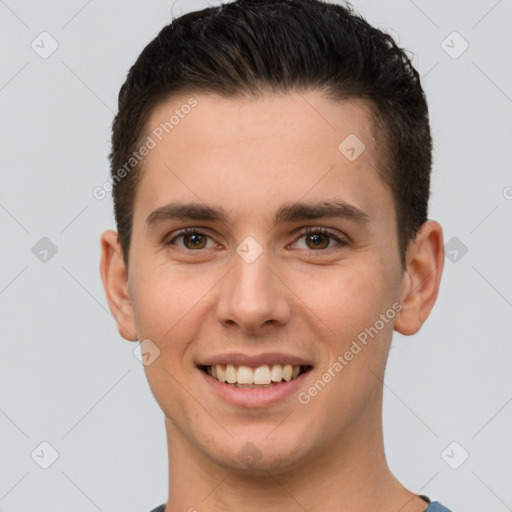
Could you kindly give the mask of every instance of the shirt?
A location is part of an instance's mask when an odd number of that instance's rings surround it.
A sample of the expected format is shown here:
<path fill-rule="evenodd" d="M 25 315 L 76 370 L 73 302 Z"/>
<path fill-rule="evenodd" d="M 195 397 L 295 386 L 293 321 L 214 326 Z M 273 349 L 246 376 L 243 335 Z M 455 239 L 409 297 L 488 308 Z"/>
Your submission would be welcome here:
<path fill-rule="evenodd" d="M 428 497 L 423 495 L 419 495 L 420 497 L 426 501 L 429 505 L 425 512 L 452 512 L 437 501 L 431 502 L 431 501 Z M 158 507 L 152 510 L 151 512 L 164 512 L 165 506 L 165 504 L 163 504 Z"/>

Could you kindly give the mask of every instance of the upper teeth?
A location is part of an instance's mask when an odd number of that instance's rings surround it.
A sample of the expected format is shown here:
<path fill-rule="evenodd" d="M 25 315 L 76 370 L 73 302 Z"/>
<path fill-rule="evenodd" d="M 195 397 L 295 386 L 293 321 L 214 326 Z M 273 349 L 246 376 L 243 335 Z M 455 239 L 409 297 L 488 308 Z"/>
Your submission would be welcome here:
<path fill-rule="evenodd" d="M 232 364 L 222 365 L 219 364 L 207 367 L 207 372 L 214 378 L 222 382 L 244 384 L 259 384 L 264 385 L 273 382 L 289 381 L 297 377 L 300 372 L 300 366 L 293 366 L 290 364 L 283 365 L 275 364 L 270 367 L 269 365 L 264 365 L 254 368 L 246 366 L 236 366 Z"/>

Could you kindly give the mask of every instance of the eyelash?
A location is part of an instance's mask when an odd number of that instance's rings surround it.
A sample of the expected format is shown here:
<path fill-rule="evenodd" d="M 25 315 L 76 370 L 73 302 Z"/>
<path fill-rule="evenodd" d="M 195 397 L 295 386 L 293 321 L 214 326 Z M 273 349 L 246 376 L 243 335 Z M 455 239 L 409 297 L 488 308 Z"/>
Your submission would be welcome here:
<path fill-rule="evenodd" d="M 305 236 L 313 234 L 320 234 L 329 236 L 332 240 L 336 241 L 339 247 L 347 246 L 350 243 L 345 239 L 325 228 L 309 227 L 300 233 L 296 241 Z M 175 235 L 166 245 L 173 245 L 173 242 L 182 237 L 188 235 L 196 234 L 210 238 L 207 234 L 195 228 L 184 228 Z M 323 252 L 336 247 L 337 246 L 319 250 L 309 249 L 301 249 L 310 252 Z M 195 249 L 180 248 L 180 249 L 191 252 L 200 252 L 202 249 L 194 250 Z"/>

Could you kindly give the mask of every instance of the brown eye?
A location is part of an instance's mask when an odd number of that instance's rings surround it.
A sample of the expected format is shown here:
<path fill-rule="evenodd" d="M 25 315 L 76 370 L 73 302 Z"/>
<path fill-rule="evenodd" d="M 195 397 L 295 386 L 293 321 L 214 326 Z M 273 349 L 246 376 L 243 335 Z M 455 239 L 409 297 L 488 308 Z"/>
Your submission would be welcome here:
<path fill-rule="evenodd" d="M 209 236 L 195 229 L 186 229 L 180 232 L 167 243 L 167 245 L 175 245 L 183 249 L 190 250 L 195 250 L 206 249 L 209 240 L 211 240 Z M 183 243 L 177 243 L 181 239 Z"/>
<path fill-rule="evenodd" d="M 196 234 L 189 234 L 183 235 L 183 241 L 186 248 L 191 249 L 201 249 L 205 247 L 206 243 L 206 236 L 200 234 L 194 233 Z"/>
<path fill-rule="evenodd" d="M 306 235 L 306 244 L 309 249 L 324 249 L 329 246 L 330 238 L 329 236 L 323 233 L 312 233 Z"/>
<path fill-rule="evenodd" d="M 304 232 L 302 233 L 295 244 L 297 248 L 312 251 L 320 251 L 333 248 L 342 248 L 349 243 L 342 237 L 324 228 L 309 228 Z M 300 245 L 299 241 L 304 238 L 304 242 Z"/>

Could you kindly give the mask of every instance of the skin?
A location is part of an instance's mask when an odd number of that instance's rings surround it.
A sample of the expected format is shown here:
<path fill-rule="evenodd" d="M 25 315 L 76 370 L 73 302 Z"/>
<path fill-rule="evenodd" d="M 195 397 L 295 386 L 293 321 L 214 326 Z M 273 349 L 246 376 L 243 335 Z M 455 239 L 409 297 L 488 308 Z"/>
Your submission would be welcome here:
<path fill-rule="evenodd" d="M 281 95 L 269 94 L 259 99 L 229 99 L 206 94 L 194 94 L 199 104 L 144 159 L 142 177 L 135 200 L 129 271 L 125 267 L 116 232 L 109 230 L 102 235 L 101 273 L 107 298 L 121 335 L 128 340 L 152 340 L 161 353 L 145 370 L 153 395 L 164 412 L 169 452 L 169 495 L 166 512 L 186 511 L 301 511 L 350 510 L 354 512 L 421 512 L 428 504 L 401 485 L 389 470 L 384 453 L 381 412 L 384 371 L 394 330 L 409 336 L 417 332 L 430 313 L 437 296 L 444 262 L 442 228 L 437 222 L 428 220 L 408 247 L 405 269 L 400 264 L 393 199 L 377 170 L 383 154 L 374 136 L 369 106 L 362 101 L 331 102 L 318 91 Z M 214 395 L 195 365 L 205 357 L 228 352 L 255 354 L 278 351 L 307 358 L 313 367 L 299 391 L 307 390 L 351 345 L 357 335 L 375 323 L 396 302 L 402 309 L 307 405 L 299 402 L 295 393 L 273 406 L 255 408 L 235 406 Z M 342 200 L 366 212 L 369 222 L 360 223 L 344 218 L 302 219 L 274 224 L 273 215 L 285 202 L 327 202 Z M 227 221 L 168 220 L 147 227 L 146 220 L 155 209 L 175 201 L 195 202 L 225 209 Z M 190 97 L 182 95 L 159 105 L 152 113 L 145 137 Z M 350 133 L 365 143 L 365 152 L 351 162 L 337 148 Z M 248 264 L 235 250 L 248 235 L 256 239 L 263 251 L 256 260 Z M 244 464 L 238 457 L 239 450 L 250 441 L 261 456 L 253 465 Z M 188 237 L 176 238 L 178 230 L 193 226 L 206 235 L 196 246 Z M 323 227 L 348 242 L 341 245 L 328 235 L 304 236 L 307 227 Z"/>

